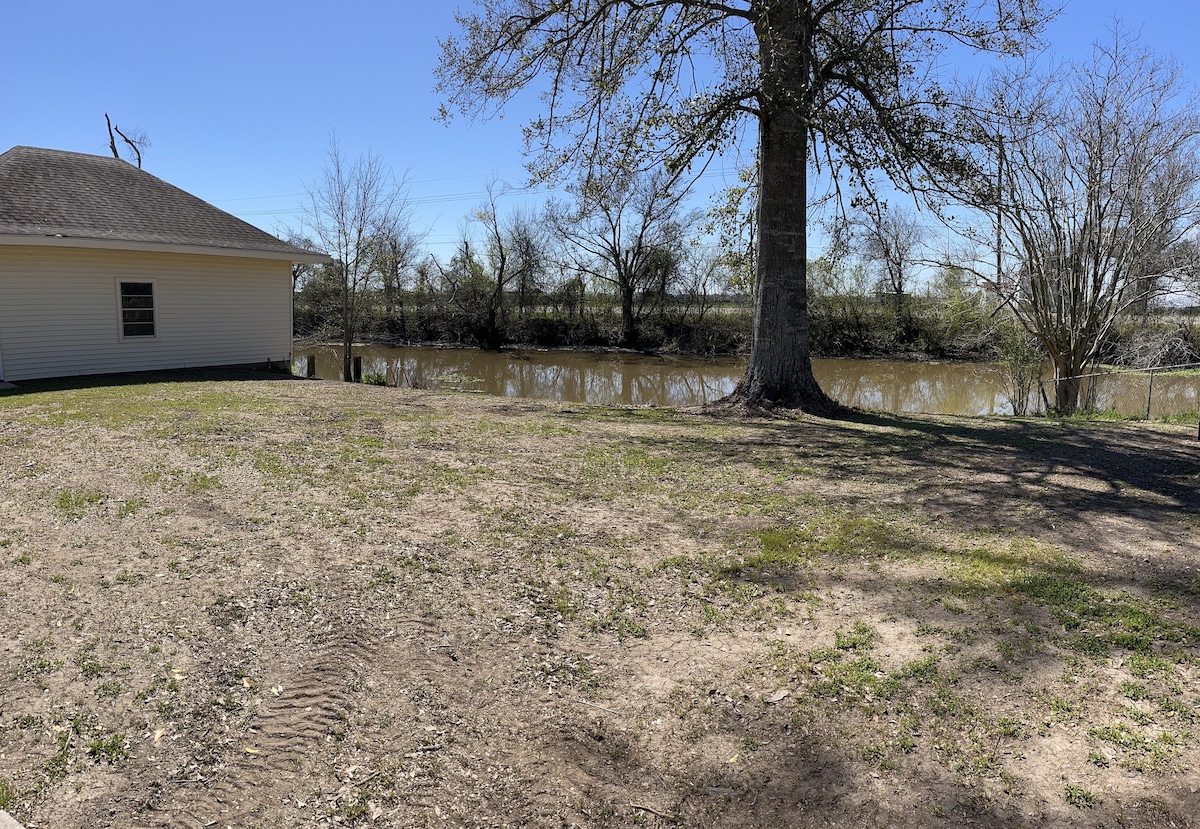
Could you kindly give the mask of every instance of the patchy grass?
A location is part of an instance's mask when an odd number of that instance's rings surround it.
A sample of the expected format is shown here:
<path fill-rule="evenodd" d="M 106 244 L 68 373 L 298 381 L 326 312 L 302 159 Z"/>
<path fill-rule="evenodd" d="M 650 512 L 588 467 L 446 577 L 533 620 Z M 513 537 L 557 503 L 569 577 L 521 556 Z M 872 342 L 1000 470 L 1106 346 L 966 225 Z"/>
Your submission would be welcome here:
<path fill-rule="evenodd" d="M 840 419 L 717 419 L 669 410 L 570 407 L 334 383 L 201 381 L 158 385 L 47 389 L 0 394 L 0 434 L 9 435 L 0 490 L 1 629 L 0 668 L 10 685 L 0 737 L 0 797 L 32 825 L 45 825 L 67 803 L 78 825 L 150 823 L 148 791 L 158 811 L 235 824 L 508 822 L 520 814 L 533 826 L 790 825 L 798 802 L 828 826 L 957 824 L 1014 825 L 1031 812 L 1066 826 L 1084 811 L 1099 824 L 1183 825 L 1192 813 L 1172 793 L 1200 767 L 1197 551 L 1194 430 L 1160 424 L 912 418 L 875 414 Z M 237 792 L 246 814 L 220 814 L 209 791 Z"/>

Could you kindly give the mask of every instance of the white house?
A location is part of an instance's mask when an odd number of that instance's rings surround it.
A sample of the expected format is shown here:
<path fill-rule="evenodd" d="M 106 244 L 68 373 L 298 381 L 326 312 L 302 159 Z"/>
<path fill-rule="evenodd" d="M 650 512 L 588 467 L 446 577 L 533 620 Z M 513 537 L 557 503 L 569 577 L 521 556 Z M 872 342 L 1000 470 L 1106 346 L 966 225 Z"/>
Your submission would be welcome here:
<path fill-rule="evenodd" d="M 327 256 L 295 247 L 117 158 L 17 146 L 0 156 L 0 381 L 146 370 L 290 361 L 292 344 L 292 264 L 330 262 Z"/>

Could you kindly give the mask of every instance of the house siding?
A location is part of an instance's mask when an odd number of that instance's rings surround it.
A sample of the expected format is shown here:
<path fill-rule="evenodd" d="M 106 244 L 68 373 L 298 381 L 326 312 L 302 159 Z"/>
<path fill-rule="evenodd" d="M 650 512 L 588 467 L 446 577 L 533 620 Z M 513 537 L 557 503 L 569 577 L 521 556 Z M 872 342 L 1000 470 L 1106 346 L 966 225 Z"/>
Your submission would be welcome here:
<path fill-rule="evenodd" d="M 4 381 L 50 377 L 291 360 L 291 265 L 284 261 L 232 257 L 0 245 L 0 354 Z M 117 282 L 153 282 L 156 330 L 154 338 L 120 338 Z"/>

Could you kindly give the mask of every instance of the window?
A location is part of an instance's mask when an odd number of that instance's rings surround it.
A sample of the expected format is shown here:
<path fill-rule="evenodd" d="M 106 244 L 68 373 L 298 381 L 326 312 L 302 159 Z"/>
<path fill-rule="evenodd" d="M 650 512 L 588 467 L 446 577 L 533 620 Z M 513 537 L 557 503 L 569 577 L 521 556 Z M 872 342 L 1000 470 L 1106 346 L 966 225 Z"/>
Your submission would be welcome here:
<path fill-rule="evenodd" d="M 119 282 L 121 322 L 121 334 L 123 338 L 155 336 L 154 282 Z"/>

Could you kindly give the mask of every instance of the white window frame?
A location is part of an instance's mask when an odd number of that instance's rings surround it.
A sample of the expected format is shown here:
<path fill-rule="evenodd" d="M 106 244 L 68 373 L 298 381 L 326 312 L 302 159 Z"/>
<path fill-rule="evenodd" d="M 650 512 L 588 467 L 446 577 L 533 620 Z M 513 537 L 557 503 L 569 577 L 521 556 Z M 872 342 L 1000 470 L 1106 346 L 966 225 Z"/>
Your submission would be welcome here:
<path fill-rule="evenodd" d="M 159 338 L 160 322 L 158 311 L 158 302 L 157 279 L 120 277 L 115 280 L 116 300 L 116 306 L 119 341 L 133 342 L 155 340 Z M 151 288 L 151 294 L 154 334 L 125 334 L 125 325 L 122 288 L 122 284 L 149 284 Z"/>

